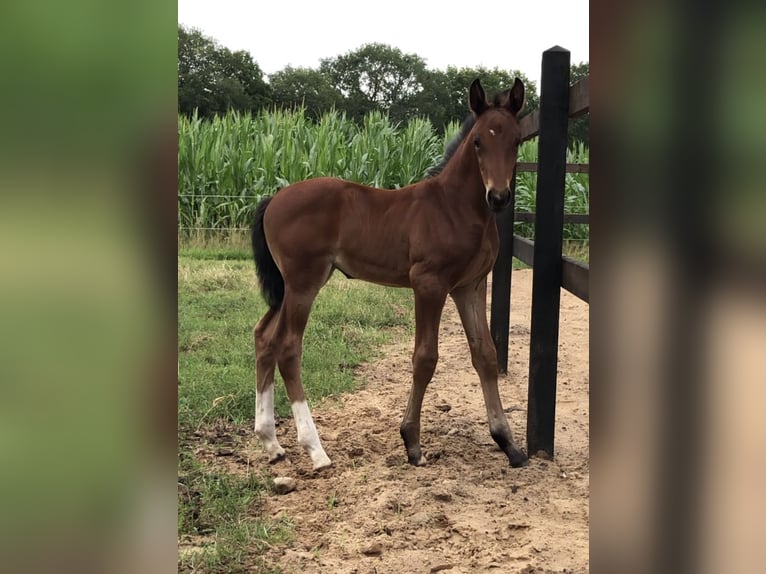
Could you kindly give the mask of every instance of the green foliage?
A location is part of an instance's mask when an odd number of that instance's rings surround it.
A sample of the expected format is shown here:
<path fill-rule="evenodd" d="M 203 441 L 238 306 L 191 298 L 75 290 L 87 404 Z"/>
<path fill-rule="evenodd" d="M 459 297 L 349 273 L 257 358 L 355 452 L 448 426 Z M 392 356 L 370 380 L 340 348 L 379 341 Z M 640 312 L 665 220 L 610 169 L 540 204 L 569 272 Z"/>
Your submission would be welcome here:
<path fill-rule="evenodd" d="M 569 145 L 572 146 L 578 141 L 588 147 L 589 143 L 589 114 L 584 115 L 570 120 L 568 134 L 569 132 Z M 570 85 L 574 84 L 583 78 L 589 76 L 589 62 L 582 62 L 571 66 L 570 73 Z"/>
<path fill-rule="evenodd" d="M 441 128 L 451 121 L 461 121 L 468 115 L 467 92 L 468 88 L 475 78 L 479 78 L 489 98 L 499 92 L 507 90 L 512 86 L 515 78 L 521 79 L 525 87 L 525 104 L 520 116 L 522 117 L 539 106 L 536 83 L 528 79 L 522 72 L 515 70 L 506 71 L 498 68 L 488 69 L 484 67 L 472 68 L 467 67 L 459 68 L 449 66 L 445 72 L 437 71 L 431 72 L 428 82 L 428 88 L 423 94 L 423 98 L 429 102 L 418 106 L 418 112 L 429 116 L 436 127 Z"/>
<path fill-rule="evenodd" d="M 370 43 L 336 57 L 323 59 L 318 69 L 287 67 L 269 76 L 268 85 L 263 80 L 261 71 L 248 52 L 231 52 L 197 30 L 178 26 L 178 92 L 179 112 L 190 116 L 196 108 L 199 117 L 223 114 L 226 110 L 255 111 L 271 105 L 281 109 L 303 109 L 307 117 L 316 122 L 326 111 L 339 110 L 360 126 L 367 114 L 373 111 L 385 112 L 394 123 L 404 123 L 416 117 L 427 117 L 440 134 L 450 121 L 462 121 L 467 113 L 467 91 L 472 81 L 480 77 L 489 95 L 511 88 L 515 77 L 522 79 L 526 88 L 526 105 L 522 115 L 538 107 L 537 86 L 519 71 L 479 67 L 449 68 L 445 71 L 428 69 L 424 59 L 416 54 L 406 54 L 394 47 L 379 43 Z"/>
<path fill-rule="evenodd" d="M 274 102 L 279 107 L 289 109 L 305 109 L 306 115 L 315 121 L 319 120 L 324 112 L 343 107 L 343 95 L 321 71 L 308 68 L 295 68 L 288 66 L 284 69 L 269 76 Z"/>
<path fill-rule="evenodd" d="M 256 204 L 264 196 L 271 195 L 286 185 L 312 177 L 329 176 L 387 188 L 401 187 L 422 178 L 426 168 L 437 162 L 443 150 L 442 141 L 427 120 L 416 118 L 400 129 L 385 114 L 374 112 L 365 117 L 362 125 L 358 126 L 342 113 L 329 111 L 314 124 L 300 110 L 263 112 L 255 115 L 232 112 L 205 121 L 194 114 L 190 119 L 179 115 L 178 162 L 178 181 L 179 187 L 178 222 L 182 232 L 192 228 L 212 228 L 220 230 L 249 227 Z"/>
<path fill-rule="evenodd" d="M 511 87 L 518 76 L 525 84 L 525 106 L 520 115 L 525 115 L 539 107 L 538 86 L 521 72 L 513 69 L 474 67 L 449 67 L 445 70 L 429 70 L 424 59 L 416 54 L 406 54 L 394 47 L 379 43 L 370 43 L 341 55 L 323 60 L 317 69 L 289 66 L 269 76 L 268 85 L 263 79 L 262 72 L 249 53 L 243 51 L 231 52 L 200 32 L 178 25 L 178 91 L 179 113 L 204 117 L 222 114 L 228 110 L 257 111 L 269 106 L 287 110 L 302 110 L 306 117 L 316 122 L 327 112 L 338 110 L 359 126 L 372 111 L 384 112 L 394 124 L 405 123 L 414 118 L 428 118 L 440 135 L 452 121 L 462 121 L 467 114 L 467 91 L 472 81 L 479 77 L 489 97 Z M 588 116 L 574 119 L 570 127 L 570 144 L 579 141 L 588 144 Z M 571 84 L 589 74 L 589 62 L 571 66 Z"/>
<path fill-rule="evenodd" d="M 339 93 L 343 94 L 343 100 L 337 105 L 347 112 L 348 116 L 358 122 L 368 113 L 375 110 L 387 112 L 393 121 L 400 122 L 417 116 L 427 117 L 440 133 L 450 121 L 463 121 L 468 112 L 467 99 L 468 87 L 474 79 L 480 78 L 488 94 L 492 95 L 510 88 L 517 76 L 524 82 L 526 90 L 526 104 L 522 115 L 540 107 L 536 84 L 519 71 L 515 70 L 488 69 L 484 67 L 470 68 L 448 67 L 446 71 L 426 69 L 424 60 L 415 54 L 403 54 L 399 50 L 383 44 L 369 44 L 345 55 L 323 61 L 319 70 Z"/>
<path fill-rule="evenodd" d="M 371 43 L 337 57 L 322 60 L 320 70 L 330 81 L 335 88 L 345 96 L 344 109 L 350 117 L 359 122 L 371 111 L 385 111 L 396 122 L 409 119 L 412 109 L 411 100 L 424 90 L 423 81 L 426 74 L 425 60 L 414 54 L 404 54 L 400 50 L 384 44 Z"/>
<path fill-rule="evenodd" d="M 448 142 L 459 133 L 460 121 L 447 123 L 444 137 L 440 137 L 427 119 L 415 118 L 404 125 L 392 123 L 386 114 L 379 112 L 368 113 L 360 127 L 343 113 L 334 111 L 322 115 L 317 122 L 312 122 L 300 110 L 264 112 L 255 115 L 232 112 L 207 121 L 194 115 L 190 118 L 179 116 L 178 167 L 179 198 L 178 207 L 178 222 L 182 238 L 189 238 L 191 228 L 211 228 L 217 233 L 249 228 L 255 207 L 262 197 L 271 195 L 286 185 L 313 177 L 330 176 L 379 187 L 394 189 L 421 180 L 428 168 L 438 163 Z M 567 174 L 565 213 L 589 213 L 588 174 Z M 536 173 L 518 172 L 516 188 L 516 208 L 520 211 L 534 211 L 537 180 Z M 588 147 L 577 142 L 568 152 L 568 163 L 588 163 Z M 521 145 L 518 161 L 537 162 L 537 142 L 533 140 Z M 588 225 L 567 224 L 564 239 L 588 239 Z M 517 223 L 517 233 L 533 238 L 533 223 Z M 246 241 L 240 251 L 249 250 Z"/>
<path fill-rule="evenodd" d="M 398 143 L 395 153 L 395 160 L 397 164 L 398 175 L 394 175 L 394 179 L 404 186 L 414 183 L 422 179 L 422 175 L 442 156 L 444 145 L 442 140 L 435 135 L 432 123 L 428 119 L 415 118 L 409 122 L 399 134 Z M 459 125 L 458 130 L 454 135 L 459 132 Z"/>
<path fill-rule="evenodd" d="M 567 173 L 565 181 L 565 199 L 564 212 L 570 214 L 589 214 L 589 175 L 581 173 Z M 517 211 L 536 212 L 537 173 L 533 172 L 518 172 L 516 177 L 515 202 Z M 564 241 L 587 241 L 589 236 L 589 225 L 577 224 L 565 224 L 563 236 Z M 536 163 L 538 159 L 537 137 L 523 143 L 519 149 L 518 161 Z M 567 163 L 589 163 L 589 150 L 583 143 L 576 143 L 567 152 Z M 514 233 L 534 240 L 534 222 L 518 222 L 514 224 Z"/>
<path fill-rule="evenodd" d="M 263 79 L 263 73 L 247 51 L 232 51 L 217 44 L 213 39 L 202 35 L 200 31 L 178 25 L 178 113 L 190 114 L 195 111 L 204 118 L 230 109 L 241 110 L 257 110 L 271 103 L 270 89 Z"/>

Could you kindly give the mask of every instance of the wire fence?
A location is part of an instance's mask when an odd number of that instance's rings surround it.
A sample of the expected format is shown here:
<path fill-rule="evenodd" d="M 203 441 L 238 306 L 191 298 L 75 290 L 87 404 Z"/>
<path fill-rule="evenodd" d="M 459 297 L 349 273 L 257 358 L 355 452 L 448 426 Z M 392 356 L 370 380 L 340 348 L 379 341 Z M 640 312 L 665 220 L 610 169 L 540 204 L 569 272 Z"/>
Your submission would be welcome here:
<path fill-rule="evenodd" d="M 242 220 L 243 211 L 254 210 L 260 198 L 259 196 L 250 197 L 237 195 L 215 194 L 200 194 L 178 193 L 179 199 L 183 198 L 201 200 L 207 198 L 223 200 L 219 203 L 225 203 L 238 207 L 237 216 L 230 219 Z M 577 209 L 565 211 L 565 215 L 580 216 L 578 220 L 565 224 L 565 230 L 569 227 L 570 231 L 569 236 L 564 239 L 569 241 L 585 243 L 589 241 L 587 230 L 588 225 L 587 214 Z M 179 220 L 178 231 L 186 235 L 190 232 L 215 232 L 223 234 L 234 232 L 250 232 L 250 228 L 235 224 L 223 224 L 218 226 L 204 225 L 188 225 L 188 216 L 185 223 L 181 224 L 179 213 Z M 513 223 L 517 234 L 530 238 L 534 236 L 534 211 L 523 210 L 517 210 L 516 215 L 518 219 Z M 572 225 L 582 228 L 578 233 L 574 233 Z"/>

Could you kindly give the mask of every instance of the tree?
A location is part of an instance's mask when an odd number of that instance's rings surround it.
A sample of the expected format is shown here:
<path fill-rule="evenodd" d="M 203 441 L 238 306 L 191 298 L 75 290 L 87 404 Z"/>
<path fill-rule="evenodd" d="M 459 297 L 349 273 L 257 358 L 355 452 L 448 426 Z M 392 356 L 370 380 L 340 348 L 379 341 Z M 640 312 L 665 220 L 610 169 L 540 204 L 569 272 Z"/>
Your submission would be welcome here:
<path fill-rule="evenodd" d="M 340 92 L 345 99 L 345 108 L 349 116 L 359 121 L 369 112 L 376 109 L 387 112 L 393 121 L 401 121 L 413 116 L 411 101 L 424 90 L 423 82 L 427 72 L 424 60 L 415 54 L 403 54 L 400 50 L 384 44 L 373 43 L 365 45 L 358 49 L 337 57 L 322 60 L 320 70 L 331 82 L 334 88 Z"/>
<path fill-rule="evenodd" d="M 314 120 L 319 119 L 323 113 L 333 108 L 343 108 L 343 96 L 333 85 L 330 79 L 319 70 L 299 67 L 299 68 L 288 67 L 270 76 L 269 79 L 274 103 L 279 107 L 292 108 L 304 106 L 308 117 Z"/>
<path fill-rule="evenodd" d="M 239 109 L 246 109 L 257 110 L 272 104 L 272 98 L 270 89 L 263 77 L 263 73 L 248 51 L 243 50 L 232 52 L 225 48 L 220 48 L 217 57 L 221 77 L 239 83 L 245 96 L 249 101 Z"/>
<path fill-rule="evenodd" d="M 451 121 L 461 122 L 469 113 L 467 101 L 469 85 L 478 77 L 488 96 L 492 97 L 496 93 L 507 90 L 512 86 L 516 77 L 521 79 L 525 87 L 525 104 L 520 117 L 539 107 L 539 100 L 536 83 L 530 80 L 521 72 L 512 70 L 508 71 L 497 68 L 489 69 L 482 67 L 474 68 L 462 67 L 464 68 L 448 67 L 446 71 L 432 71 L 426 83 L 428 88 L 421 97 L 430 99 L 430 103 L 420 102 L 420 109 L 429 109 L 428 114 L 437 129 L 442 130 Z"/>
<path fill-rule="evenodd" d="M 574 142 L 579 141 L 583 143 L 587 146 L 589 145 L 589 114 L 585 114 L 574 119 L 570 120 L 568 137 L 570 147 Z M 574 84 L 581 79 L 589 75 L 589 62 L 583 62 L 570 66 L 570 85 Z"/>
<path fill-rule="evenodd" d="M 228 49 L 220 46 L 212 39 L 203 35 L 199 30 L 186 28 L 179 24 L 178 29 L 178 109 L 180 113 L 191 114 L 195 108 L 202 117 L 224 112 L 230 108 L 241 110 L 257 110 L 271 103 L 269 87 L 263 80 L 263 73 L 247 51 L 232 52 Z"/>
<path fill-rule="evenodd" d="M 215 50 L 215 44 L 196 30 L 188 30 L 179 24 L 178 31 L 178 100 L 179 112 L 190 113 L 194 108 L 198 108 L 201 115 L 209 115 L 215 107 L 212 87 L 214 83 L 212 70 Z"/>

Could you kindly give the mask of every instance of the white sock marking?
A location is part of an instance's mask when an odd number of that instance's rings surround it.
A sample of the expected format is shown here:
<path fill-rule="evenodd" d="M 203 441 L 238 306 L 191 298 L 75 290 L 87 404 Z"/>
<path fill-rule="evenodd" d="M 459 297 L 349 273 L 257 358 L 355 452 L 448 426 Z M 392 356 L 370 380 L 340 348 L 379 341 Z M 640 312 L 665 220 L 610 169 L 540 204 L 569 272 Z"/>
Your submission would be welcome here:
<path fill-rule="evenodd" d="M 262 442 L 270 460 L 280 457 L 285 453 L 276 438 L 274 411 L 274 388 L 273 384 L 265 389 L 263 393 L 256 390 L 256 410 L 255 433 Z"/>
<path fill-rule="evenodd" d="M 306 400 L 293 402 L 291 406 L 294 417 L 298 438 L 298 442 L 304 447 L 311 457 L 314 469 L 329 466 L 331 463 L 322 446 L 308 406 Z"/>

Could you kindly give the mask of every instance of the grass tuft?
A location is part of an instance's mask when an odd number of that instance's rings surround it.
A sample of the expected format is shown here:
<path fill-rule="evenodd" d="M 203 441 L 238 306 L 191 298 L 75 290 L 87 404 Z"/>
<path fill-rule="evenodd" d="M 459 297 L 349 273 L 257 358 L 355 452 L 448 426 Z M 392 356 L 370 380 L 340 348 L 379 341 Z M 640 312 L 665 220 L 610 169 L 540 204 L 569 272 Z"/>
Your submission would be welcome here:
<path fill-rule="evenodd" d="M 293 524 L 285 518 L 273 519 L 260 513 L 263 494 L 271 490 L 273 485 L 268 477 L 248 473 L 245 477 L 205 467 L 188 452 L 182 450 L 179 455 L 178 498 L 178 536 L 182 542 L 179 546 L 179 572 L 251 572 L 251 565 L 259 563 L 261 554 L 270 544 L 289 541 L 292 537 Z M 259 572 L 269 571 L 259 568 Z"/>

